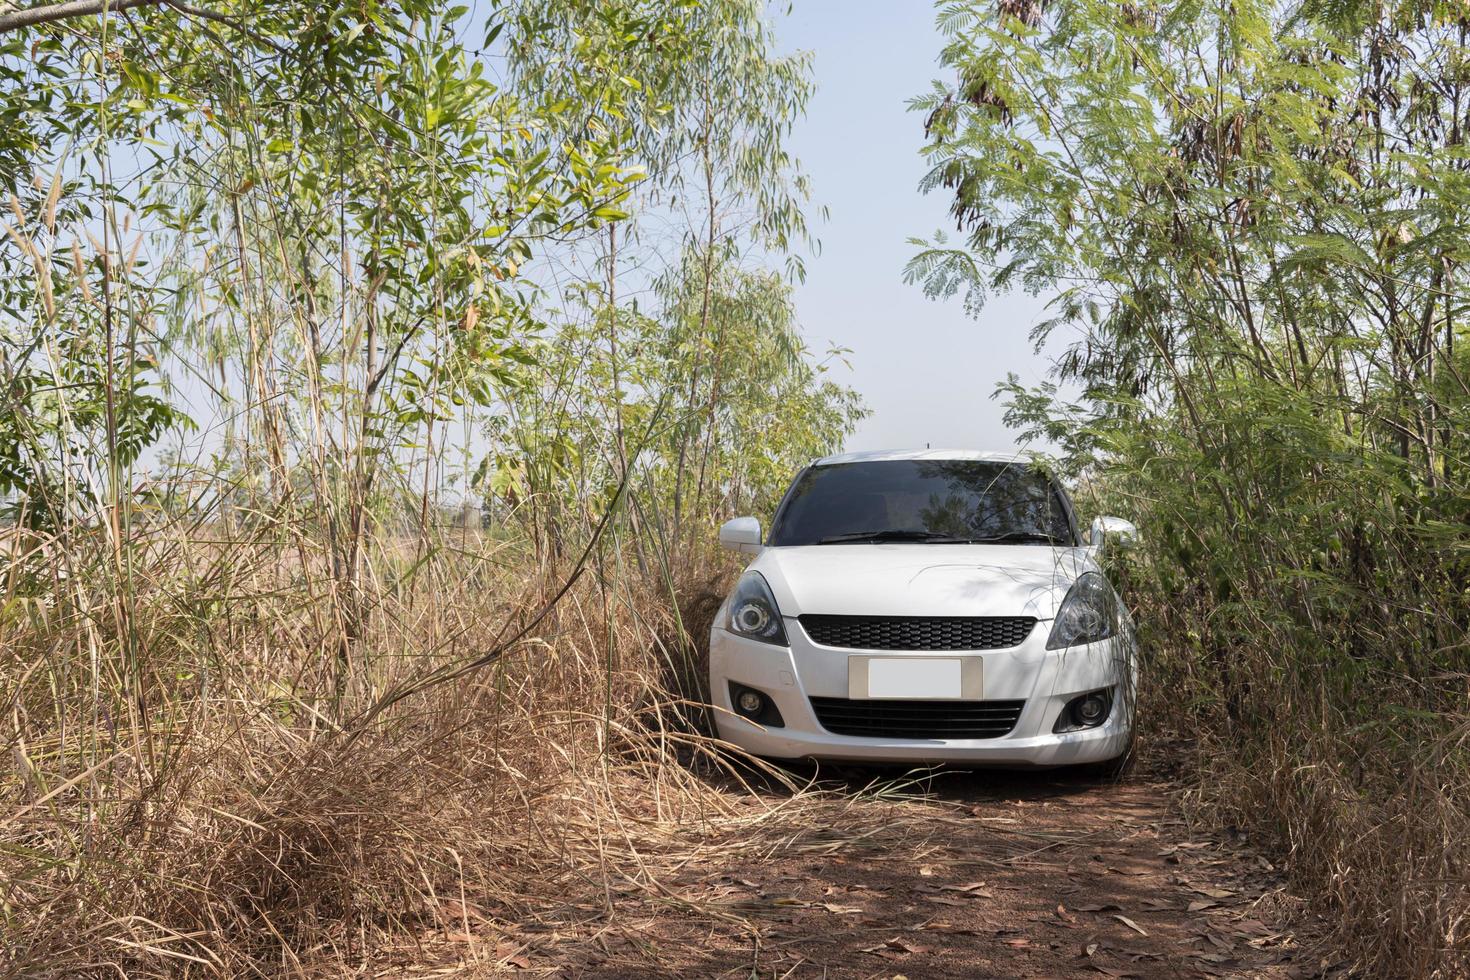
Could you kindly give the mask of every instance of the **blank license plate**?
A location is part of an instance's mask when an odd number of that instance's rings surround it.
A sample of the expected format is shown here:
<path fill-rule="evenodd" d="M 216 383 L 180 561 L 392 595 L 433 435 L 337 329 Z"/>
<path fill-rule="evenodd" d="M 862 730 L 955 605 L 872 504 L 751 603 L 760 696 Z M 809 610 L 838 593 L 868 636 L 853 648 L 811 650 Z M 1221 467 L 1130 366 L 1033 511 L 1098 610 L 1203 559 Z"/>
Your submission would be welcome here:
<path fill-rule="evenodd" d="M 962 660 L 957 658 L 938 659 L 902 658 L 867 658 L 867 698 L 936 699 L 957 699 L 964 695 Z"/>

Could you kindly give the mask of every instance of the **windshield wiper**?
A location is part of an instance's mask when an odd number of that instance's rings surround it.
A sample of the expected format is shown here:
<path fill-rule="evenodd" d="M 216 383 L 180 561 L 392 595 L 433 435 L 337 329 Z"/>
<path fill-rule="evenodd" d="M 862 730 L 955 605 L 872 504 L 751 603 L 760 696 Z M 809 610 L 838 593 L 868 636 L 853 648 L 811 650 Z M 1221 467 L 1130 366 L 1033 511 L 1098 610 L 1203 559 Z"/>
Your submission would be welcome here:
<path fill-rule="evenodd" d="M 817 543 L 822 545 L 831 544 L 872 542 L 903 542 L 908 541 L 945 544 L 977 544 L 1033 542 L 1055 544 L 1063 544 L 1063 540 L 1052 534 L 1036 531 L 1015 531 L 984 537 L 962 537 L 935 531 L 895 529 L 884 529 L 844 533 L 821 538 Z"/>
<path fill-rule="evenodd" d="M 1065 543 L 1058 537 L 1045 532 L 1035 531 L 1014 531 L 996 535 L 969 539 L 967 543 L 1043 542 L 1053 544 L 1061 544 Z"/>
<path fill-rule="evenodd" d="M 844 543 L 899 541 L 931 541 L 949 543 L 960 543 L 965 540 L 945 533 L 918 530 L 886 529 L 853 532 L 829 536 L 820 539 L 817 543 L 822 545 Z"/>

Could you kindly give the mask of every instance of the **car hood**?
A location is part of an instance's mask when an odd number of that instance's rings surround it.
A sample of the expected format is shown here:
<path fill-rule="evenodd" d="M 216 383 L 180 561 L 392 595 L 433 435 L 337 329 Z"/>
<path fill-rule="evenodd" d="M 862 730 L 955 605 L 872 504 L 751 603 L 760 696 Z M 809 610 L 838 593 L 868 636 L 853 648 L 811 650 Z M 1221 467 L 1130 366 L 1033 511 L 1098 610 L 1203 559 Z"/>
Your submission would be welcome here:
<path fill-rule="evenodd" d="M 750 567 L 764 576 L 783 615 L 824 614 L 907 616 L 1032 616 L 1043 620 L 1052 618 L 1069 588 L 1081 573 L 1098 569 L 1090 549 L 1018 545 L 860 544 L 767 548 Z"/>

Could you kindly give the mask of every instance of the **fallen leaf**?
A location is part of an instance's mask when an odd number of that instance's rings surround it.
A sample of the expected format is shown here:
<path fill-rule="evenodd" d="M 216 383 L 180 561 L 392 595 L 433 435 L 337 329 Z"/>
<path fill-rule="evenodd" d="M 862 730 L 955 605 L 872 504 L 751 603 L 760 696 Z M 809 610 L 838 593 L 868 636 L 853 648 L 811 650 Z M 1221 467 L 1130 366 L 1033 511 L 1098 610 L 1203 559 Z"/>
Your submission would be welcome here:
<path fill-rule="evenodd" d="M 460 923 L 466 918 L 471 918 L 477 920 L 483 920 L 485 915 L 473 904 L 464 904 L 457 900 L 450 899 L 442 901 L 439 907 L 439 911 L 442 918 L 451 923 Z"/>
<path fill-rule="evenodd" d="M 956 885 L 941 885 L 937 887 L 941 890 L 975 894 L 982 897 L 994 897 L 990 893 L 981 891 L 984 887 L 986 883 L 979 881 Z"/>
<path fill-rule="evenodd" d="M 496 946 L 494 957 L 501 962 L 521 970 L 531 969 L 530 959 L 521 951 L 526 948 L 519 943 L 509 942 L 499 942 Z"/>
<path fill-rule="evenodd" d="M 943 895 L 925 895 L 921 897 L 926 901 L 938 904 L 957 907 L 966 907 L 969 903 L 959 899 Z"/>
<path fill-rule="evenodd" d="M 952 935 L 991 936 L 995 934 L 993 929 L 982 930 L 966 926 L 959 926 L 944 922 L 924 922 L 905 927 L 907 931 L 919 932 L 926 931 L 938 932 Z"/>
<path fill-rule="evenodd" d="M 1121 906 L 1111 903 L 1106 903 L 1102 904 L 1075 904 L 1072 908 L 1077 911 L 1092 912 L 1121 911 Z"/>
<path fill-rule="evenodd" d="M 892 957 L 899 954 L 911 954 L 925 952 L 927 948 L 909 943 L 898 937 L 894 937 L 883 943 L 861 949 L 862 952 L 888 957 Z"/>
<path fill-rule="evenodd" d="M 1114 914 L 1112 917 L 1116 919 L 1132 930 L 1145 937 L 1149 935 L 1148 932 L 1131 919 L 1121 914 Z"/>
<path fill-rule="evenodd" d="M 1187 912 L 1196 913 L 1211 908 L 1218 907 L 1219 903 L 1211 899 L 1207 899 L 1190 902 L 1187 908 Z"/>
<path fill-rule="evenodd" d="M 823 907 L 828 911 L 835 914 L 848 914 L 861 913 L 865 911 L 863 908 L 855 906 L 848 906 L 831 903 L 823 903 Z"/>

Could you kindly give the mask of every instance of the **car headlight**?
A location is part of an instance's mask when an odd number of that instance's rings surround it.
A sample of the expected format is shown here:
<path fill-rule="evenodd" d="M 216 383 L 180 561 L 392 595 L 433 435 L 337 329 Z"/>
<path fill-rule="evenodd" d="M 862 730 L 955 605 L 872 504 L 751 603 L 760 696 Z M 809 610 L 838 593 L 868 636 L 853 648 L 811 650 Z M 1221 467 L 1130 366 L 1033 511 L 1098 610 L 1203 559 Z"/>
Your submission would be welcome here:
<path fill-rule="evenodd" d="M 1114 635 L 1117 629 L 1116 600 L 1111 587 L 1103 576 L 1095 572 L 1087 572 L 1080 576 L 1069 590 L 1056 615 L 1046 648 L 1052 650 L 1103 640 Z"/>
<path fill-rule="evenodd" d="M 759 641 L 784 646 L 788 643 L 779 609 L 763 576 L 756 572 L 749 572 L 743 576 L 730 598 L 728 605 L 728 616 L 727 627 L 733 633 Z"/>

